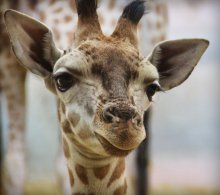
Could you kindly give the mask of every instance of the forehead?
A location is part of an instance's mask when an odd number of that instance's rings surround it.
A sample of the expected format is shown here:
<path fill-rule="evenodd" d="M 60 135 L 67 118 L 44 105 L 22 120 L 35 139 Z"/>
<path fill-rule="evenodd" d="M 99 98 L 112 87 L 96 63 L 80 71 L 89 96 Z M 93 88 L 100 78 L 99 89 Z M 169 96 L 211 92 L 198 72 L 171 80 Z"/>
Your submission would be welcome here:
<path fill-rule="evenodd" d="M 138 75 L 142 77 L 148 77 L 148 79 L 153 80 L 158 79 L 158 73 L 155 67 L 149 63 L 146 59 L 141 56 L 139 52 L 134 46 L 130 44 L 125 41 L 113 41 L 108 39 L 104 41 L 94 40 L 86 41 L 82 44 L 78 46 L 78 48 L 74 49 L 69 53 L 64 56 L 59 60 L 57 62 L 54 69 L 55 72 L 61 69 L 67 69 L 70 71 L 75 71 L 83 75 L 94 74 L 103 76 L 107 78 L 110 77 L 117 77 L 115 76 L 125 77 L 128 79 L 137 77 Z"/>

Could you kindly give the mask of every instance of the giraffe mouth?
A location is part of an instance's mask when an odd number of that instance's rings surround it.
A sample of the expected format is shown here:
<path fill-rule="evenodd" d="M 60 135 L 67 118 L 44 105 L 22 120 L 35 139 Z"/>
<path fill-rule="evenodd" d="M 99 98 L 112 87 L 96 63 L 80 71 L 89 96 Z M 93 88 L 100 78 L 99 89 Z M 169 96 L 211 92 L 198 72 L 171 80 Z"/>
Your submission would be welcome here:
<path fill-rule="evenodd" d="M 100 142 L 107 153 L 113 156 L 121 157 L 122 156 L 126 156 L 134 149 L 129 149 L 127 150 L 121 149 L 117 147 L 112 144 L 105 138 L 99 134 L 97 132 L 96 134 L 95 132 L 96 136 Z"/>
<path fill-rule="evenodd" d="M 117 124 L 117 126 L 113 126 L 113 124 L 100 128 L 96 128 L 95 133 L 96 136 L 100 143 L 101 143 L 103 147 L 109 154 L 117 156 L 124 156 L 126 155 L 133 150 L 136 149 L 145 138 L 146 137 L 146 133 L 144 127 L 144 126 L 136 128 L 131 124 L 130 125 L 131 121 L 127 123 Z"/>

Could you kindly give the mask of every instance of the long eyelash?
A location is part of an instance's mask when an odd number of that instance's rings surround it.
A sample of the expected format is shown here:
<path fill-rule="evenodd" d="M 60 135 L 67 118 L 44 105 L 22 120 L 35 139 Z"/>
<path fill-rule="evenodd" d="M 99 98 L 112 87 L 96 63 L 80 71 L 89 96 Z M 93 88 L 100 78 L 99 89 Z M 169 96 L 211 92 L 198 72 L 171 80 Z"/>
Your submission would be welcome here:
<path fill-rule="evenodd" d="M 59 72 L 54 74 L 53 73 L 52 78 L 56 79 L 57 77 L 62 75 L 64 72 Z"/>
<path fill-rule="evenodd" d="M 56 80 L 58 77 L 65 75 L 72 75 L 70 73 L 66 72 L 59 72 L 56 74 L 52 75 L 52 78 Z"/>

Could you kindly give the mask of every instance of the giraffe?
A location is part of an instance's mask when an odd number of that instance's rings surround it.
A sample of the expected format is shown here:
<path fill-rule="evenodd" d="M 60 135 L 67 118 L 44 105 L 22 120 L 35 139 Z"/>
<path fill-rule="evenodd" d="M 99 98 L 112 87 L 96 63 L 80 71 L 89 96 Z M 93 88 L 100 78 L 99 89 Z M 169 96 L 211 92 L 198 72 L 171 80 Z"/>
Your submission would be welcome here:
<path fill-rule="evenodd" d="M 97 0 L 76 0 L 76 6 L 78 17 L 77 27 L 74 36 L 73 44 L 70 50 L 64 51 L 56 48 L 51 31 L 46 25 L 28 16 L 12 10 L 7 10 L 4 15 L 5 21 L 15 55 L 23 66 L 33 73 L 42 77 L 47 88 L 56 95 L 59 101 L 58 111 L 59 115 L 59 121 L 62 131 L 63 146 L 68 168 L 72 194 L 132 194 L 127 183 L 125 157 L 141 143 L 146 137 L 143 122 L 144 111 L 148 109 L 156 92 L 169 90 L 179 85 L 187 79 L 195 67 L 208 46 L 208 41 L 203 39 L 185 39 L 161 42 L 155 47 L 148 57 L 142 56 L 138 49 L 137 26 L 145 11 L 144 1 L 133 1 L 125 7 L 114 31 L 110 36 L 104 35 L 101 29 L 97 13 Z"/>
<path fill-rule="evenodd" d="M 8 105 L 9 117 L 9 135 L 8 148 L 6 157 L 7 161 L 18 162 L 16 167 L 12 164 L 7 163 L 6 169 L 10 171 L 6 181 L 8 192 L 10 194 L 23 194 L 23 191 L 25 179 L 25 128 L 25 111 L 26 107 L 25 94 L 25 89 L 24 85 L 26 76 L 26 71 L 23 67 L 19 66 L 16 60 L 10 52 L 9 43 L 1 19 L 1 42 L 0 46 L 1 56 L 0 73 L 0 85 L 2 85 L 2 92 L 5 93 Z M 65 49 L 71 41 L 76 22 L 75 3 L 74 1 L 44 1 L 40 0 L 36 1 L 32 0 L 31 1 L 21 0 L 14 1 L 10 0 L 1 2 L 1 17 L 4 9 L 9 7 L 26 13 L 33 16 L 47 24 L 52 28 L 56 42 L 60 48 Z M 143 53 L 147 54 L 148 52 L 155 43 L 165 39 L 166 29 L 165 29 L 167 21 L 166 10 L 166 3 L 158 1 L 160 2 L 153 2 L 151 6 L 151 14 L 147 17 L 143 19 L 140 25 L 140 31 L 141 37 L 145 40 L 145 44 L 141 45 Z M 110 34 L 112 28 L 116 25 L 118 16 L 125 5 L 129 1 L 123 0 L 119 1 L 109 0 L 104 1 L 100 1 L 101 6 L 99 10 L 100 22 L 102 25 L 102 29 L 106 34 Z M 138 168 L 141 169 L 140 173 L 145 173 L 146 162 L 141 152 L 142 157 L 138 161 Z M 143 183 L 141 194 L 144 194 L 143 189 L 146 188 L 146 182 L 142 177 L 140 181 Z M 62 162 L 62 153 L 57 160 Z M 65 176 L 65 174 L 61 173 L 62 180 Z M 61 169 L 59 172 L 63 172 L 63 169 L 60 165 Z M 105 15 L 105 13 L 111 14 L 111 18 L 109 15 Z M 68 195 L 68 189 L 67 192 L 63 192 Z M 134 169 L 133 166 L 130 168 Z"/>

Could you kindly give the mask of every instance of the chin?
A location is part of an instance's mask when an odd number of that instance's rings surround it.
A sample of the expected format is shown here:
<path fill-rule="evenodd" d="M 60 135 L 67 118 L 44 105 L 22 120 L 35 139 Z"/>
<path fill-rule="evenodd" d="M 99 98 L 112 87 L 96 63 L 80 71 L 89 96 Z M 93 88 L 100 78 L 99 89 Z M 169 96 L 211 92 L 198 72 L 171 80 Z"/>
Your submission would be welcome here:
<path fill-rule="evenodd" d="M 96 133 L 96 136 L 100 142 L 106 152 L 110 155 L 116 157 L 124 157 L 128 155 L 132 150 L 133 152 L 133 149 L 125 150 L 120 149 L 110 143 L 107 139 L 100 135 Z"/>

